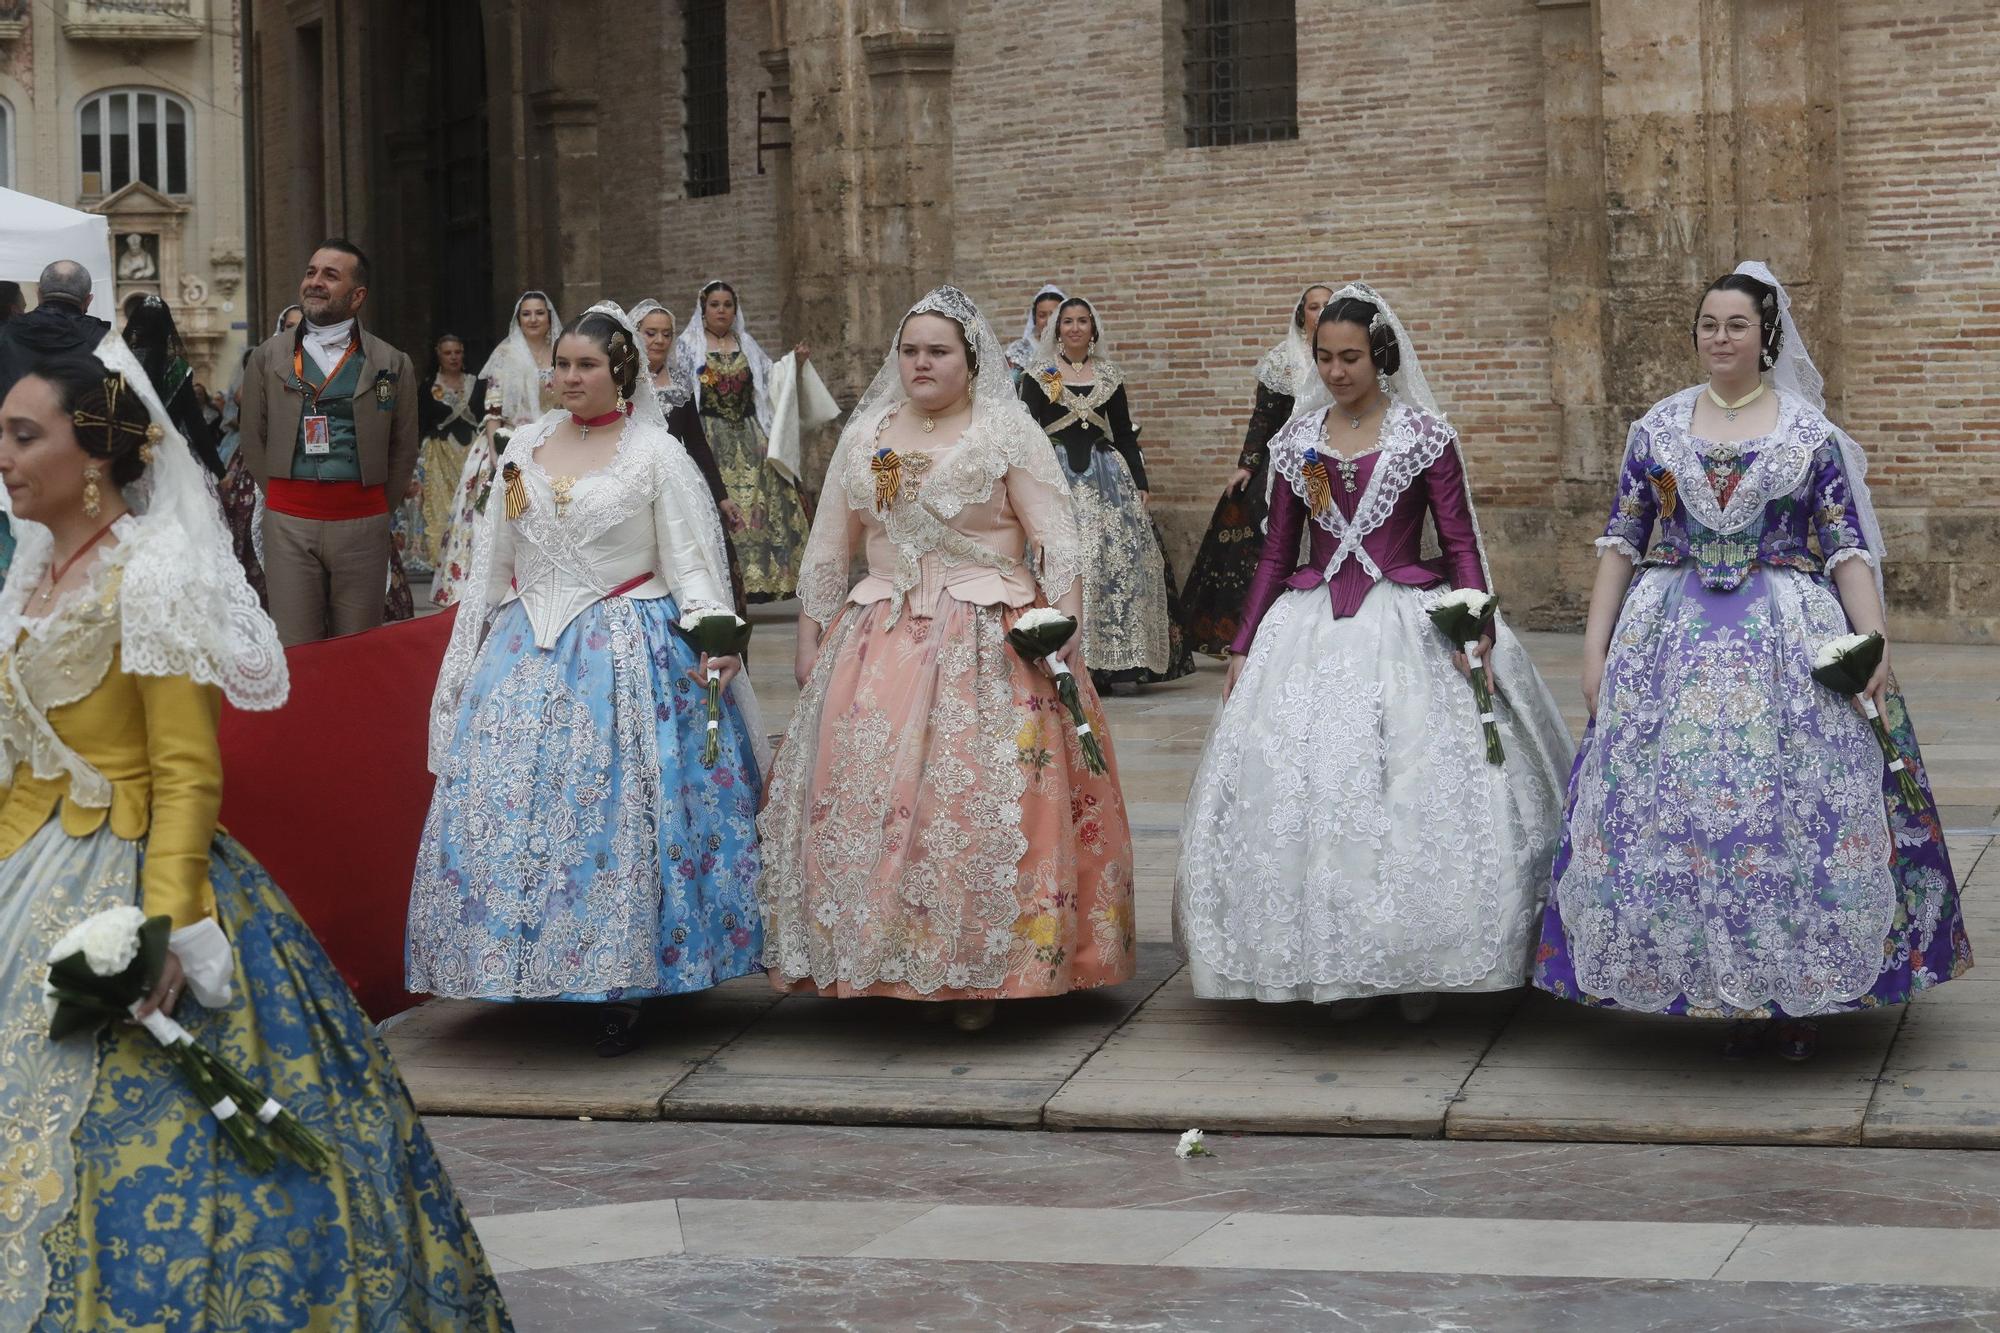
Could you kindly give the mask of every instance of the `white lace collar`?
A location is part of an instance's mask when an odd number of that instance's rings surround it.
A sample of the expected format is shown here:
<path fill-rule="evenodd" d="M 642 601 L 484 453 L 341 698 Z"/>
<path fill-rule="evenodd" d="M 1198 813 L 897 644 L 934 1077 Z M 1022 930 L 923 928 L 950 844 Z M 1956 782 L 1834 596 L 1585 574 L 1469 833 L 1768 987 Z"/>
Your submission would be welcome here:
<path fill-rule="evenodd" d="M 1674 475 L 1678 497 L 1690 516 L 1717 535 L 1733 535 L 1760 521 L 1768 503 L 1796 490 L 1829 430 L 1825 417 L 1796 395 L 1778 388 L 1779 416 L 1771 432 L 1758 439 L 1740 442 L 1740 448 L 1755 447 L 1757 456 L 1734 489 L 1725 507 L 1717 498 L 1701 453 L 1702 442 L 1692 434 L 1692 417 L 1703 386 L 1692 386 L 1658 402 L 1644 418 L 1655 458 Z"/>
<path fill-rule="evenodd" d="M 1384 417 L 1375 447 L 1356 454 L 1355 459 L 1377 454 L 1374 468 L 1351 521 L 1342 515 L 1337 505 L 1329 504 L 1324 512 L 1312 515 L 1312 520 L 1345 546 L 1355 547 L 1385 521 L 1411 482 L 1440 456 L 1453 437 L 1449 424 L 1400 399 L 1394 399 Z M 1302 501 L 1307 499 L 1305 450 L 1319 450 L 1331 405 L 1292 419 L 1271 442 L 1271 466 L 1275 475 L 1282 476 Z M 1329 576 L 1345 556 L 1337 553 Z"/>

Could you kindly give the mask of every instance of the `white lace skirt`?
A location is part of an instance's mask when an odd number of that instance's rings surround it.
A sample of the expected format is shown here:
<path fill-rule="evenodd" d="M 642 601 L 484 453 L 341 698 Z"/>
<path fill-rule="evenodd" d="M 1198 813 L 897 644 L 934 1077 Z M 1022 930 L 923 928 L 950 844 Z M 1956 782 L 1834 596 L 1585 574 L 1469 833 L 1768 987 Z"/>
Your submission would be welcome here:
<path fill-rule="evenodd" d="M 1287 591 L 1274 605 L 1257 634 L 1238 687 L 1222 707 L 1194 780 L 1183 829 L 1174 926 L 1200 997 L 1316 1002 L 1404 992 L 1504 990 L 1526 982 L 1532 938 L 1558 840 L 1572 744 L 1554 700 L 1519 641 L 1500 623 L 1492 662 L 1500 688 L 1494 704 L 1506 763 L 1488 765 L 1475 695 L 1425 611 L 1430 594 L 1385 581 L 1374 586 L 1353 618 L 1336 619 L 1324 588 Z"/>

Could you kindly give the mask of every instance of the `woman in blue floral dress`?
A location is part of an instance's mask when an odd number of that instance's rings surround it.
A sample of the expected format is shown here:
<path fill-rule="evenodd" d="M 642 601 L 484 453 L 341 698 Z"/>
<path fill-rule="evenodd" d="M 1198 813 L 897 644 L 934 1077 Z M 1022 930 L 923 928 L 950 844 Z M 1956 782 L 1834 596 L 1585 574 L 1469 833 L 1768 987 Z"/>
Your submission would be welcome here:
<path fill-rule="evenodd" d="M 1881 544 L 1859 447 L 1823 414 L 1822 381 L 1791 318 L 1789 298 L 1763 264 L 1745 263 L 1706 292 L 1693 331 L 1709 382 L 1662 399 L 1631 430 L 1586 631 L 1585 692 L 1594 718 L 1577 756 L 1534 976 L 1538 987 L 1587 1004 L 1734 1020 L 1724 1053 L 1740 1059 L 1771 1043 L 1788 1059 L 1812 1054 L 1820 1015 L 1899 1003 L 1971 967 L 1956 885 L 1909 715 L 1884 659 L 1867 688 L 1923 792 L 1912 809 L 1856 704 L 1813 680 L 1816 653 L 1835 637 L 1882 631 Z"/>
<path fill-rule="evenodd" d="M 696 991 L 759 969 L 762 942 L 755 888 L 760 873 L 754 823 L 763 782 L 754 699 L 734 657 L 706 659 L 673 630 L 684 612 L 728 610 L 730 583 L 721 530 L 705 482 L 665 425 L 655 394 L 639 390 L 638 334 L 618 306 L 605 302 L 560 338 L 554 382 L 563 406 L 516 432 L 501 455 L 493 493 L 475 532 L 471 570 L 434 698 L 430 761 L 438 777 L 412 889 L 406 945 L 409 989 L 461 998 L 575 1001 L 601 1005 L 597 1052 L 610 1057 L 633 1048 L 641 998 Z M 718 761 L 704 765 L 708 696 L 698 679 L 713 665 L 725 682 Z"/>

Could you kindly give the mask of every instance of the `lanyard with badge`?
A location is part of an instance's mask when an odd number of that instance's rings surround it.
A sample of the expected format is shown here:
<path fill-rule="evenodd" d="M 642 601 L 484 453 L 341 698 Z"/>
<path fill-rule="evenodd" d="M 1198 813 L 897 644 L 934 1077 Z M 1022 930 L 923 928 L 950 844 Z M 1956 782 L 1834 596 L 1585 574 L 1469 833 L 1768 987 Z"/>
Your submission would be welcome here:
<path fill-rule="evenodd" d="M 339 359 L 320 384 L 314 386 L 304 377 L 304 336 L 295 343 L 294 354 L 295 379 L 301 392 L 309 395 L 306 414 L 302 416 L 303 452 L 309 456 L 324 456 L 332 453 L 330 418 L 319 411 L 320 396 L 339 375 L 348 360 L 362 344 L 358 327 Z"/>

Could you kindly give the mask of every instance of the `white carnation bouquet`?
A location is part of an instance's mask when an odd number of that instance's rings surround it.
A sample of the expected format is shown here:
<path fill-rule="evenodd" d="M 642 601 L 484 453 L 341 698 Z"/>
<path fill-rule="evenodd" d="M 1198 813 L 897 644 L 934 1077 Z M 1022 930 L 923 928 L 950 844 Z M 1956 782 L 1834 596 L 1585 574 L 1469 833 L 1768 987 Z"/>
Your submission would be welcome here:
<path fill-rule="evenodd" d="M 1492 696 L 1489 669 L 1479 654 L 1479 642 L 1497 608 L 1498 596 L 1475 589 L 1461 589 L 1436 599 L 1429 605 L 1429 615 L 1433 622 L 1465 655 L 1484 733 L 1487 763 L 1498 765 L 1504 761 Z"/>
<path fill-rule="evenodd" d="M 729 610 L 694 610 L 683 615 L 675 627 L 677 633 L 698 652 L 709 657 L 740 657 L 747 648 L 752 626 Z M 721 714 L 720 671 L 712 666 L 707 674 L 708 713 L 702 763 L 712 768 L 719 760 L 719 730 Z"/>
<path fill-rule="evenodd" d="M 1083 710 L 1079 691 L 1070 668 L 1057 654 L 1077 631 L 1077 621 L 1054 608 L 1035 607 L 1018 616 L 1008 634 L 1009 644 L 1027 661 L 1040 663 L 1054 678 L 1059 696 L 1068 709 L 1087 766 L 1092 773 L 1106 772 L 1106 760 Z"/>
<path fill-rule="evenodd" d="M 1905 759 L 1900 755 L 1873 700 L 1864 692 L 1881 662 L 1887 644 L 1880 633 L 1840 635 L 1821 646 L 1815 656 L 1813 678 L 1831 690 L 1857 700 L 1869 721 L 1890 772 L 1896 774 L 1899 793 L 1912 813 L 1923 809 L 1923 794 Z"/>
<path fill-rule="evenodd" d="M 164 915 L 148 918 L 137 906 L 119 905 L 98 912 L 68 930 L 51 950 L 44 994 L 51 1042 L 98 1030 L 108 1021 L 134 1017 L 165 1049 L 189 1087 L 212 1114 L 252 1171 L 266 1171 L 275 1163 L 275 1154 L 263 1136 L 266 1132 L 285 1153 L 307 1169 L 320 1170 L 329 1154 L 326 1145 L 279 1102 L 254 1086 L 238 1069 L 196 1042 L 191 1034 L 163 1010 L 139 1016 L 137 1011 L 157 986 L 169 952 L 170 918 Z"/>

